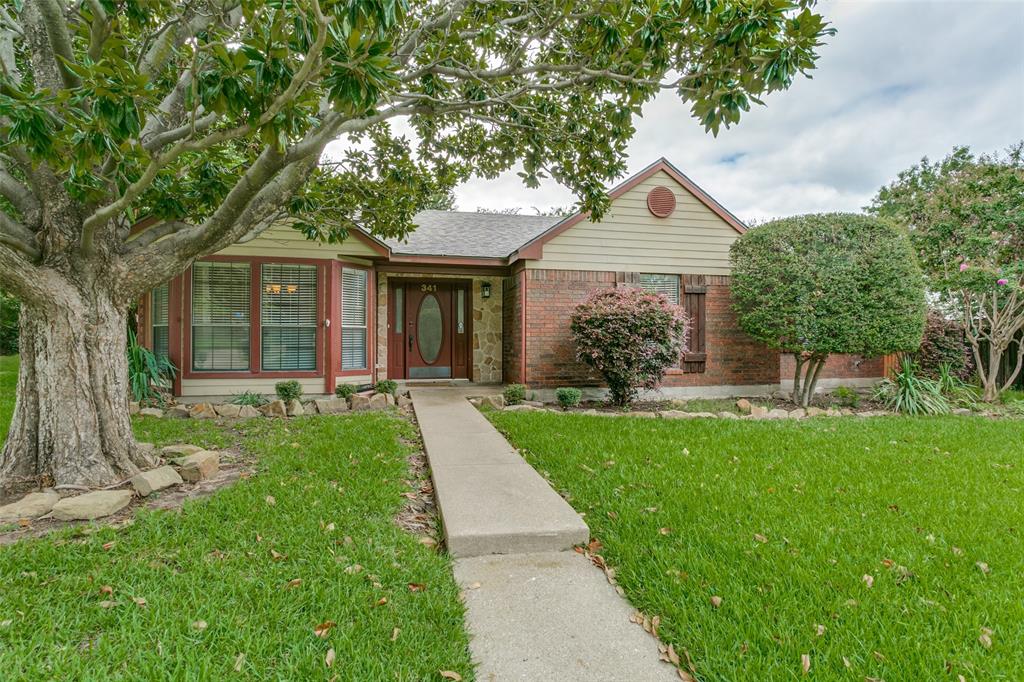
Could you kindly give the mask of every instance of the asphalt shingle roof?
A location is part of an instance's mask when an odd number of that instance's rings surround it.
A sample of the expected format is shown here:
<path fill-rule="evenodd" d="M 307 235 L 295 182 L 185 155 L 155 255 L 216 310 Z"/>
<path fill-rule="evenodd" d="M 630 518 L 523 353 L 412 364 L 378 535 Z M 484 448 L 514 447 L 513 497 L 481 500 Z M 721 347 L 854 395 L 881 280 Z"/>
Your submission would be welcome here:
<path fill-rule="evenodd" d="M 505 258 L 565 218 L 561 216 L 545 216 L 513 215 L 427 210 L 419 213 L 413 218 L 417 228 L 407 236 L 404 242 L 396 239 L 384 240 L 394 253 L 405 255 L 420 255 Z"/>

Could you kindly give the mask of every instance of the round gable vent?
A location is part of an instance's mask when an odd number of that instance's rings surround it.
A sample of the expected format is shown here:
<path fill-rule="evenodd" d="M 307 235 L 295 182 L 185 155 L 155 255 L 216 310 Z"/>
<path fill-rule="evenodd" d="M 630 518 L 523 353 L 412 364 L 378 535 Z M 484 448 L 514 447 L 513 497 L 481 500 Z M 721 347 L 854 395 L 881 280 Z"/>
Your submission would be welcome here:
<path fill-rule="evenodd" d="M 652 189 L 647 196 L 647 204 L 648 208 L 653 215 L 661 218 L 665 218 L 671 215 L 676 206 L 676 198 L 673 192 L 668 188 L 663 186 L 659 186 Z"/>

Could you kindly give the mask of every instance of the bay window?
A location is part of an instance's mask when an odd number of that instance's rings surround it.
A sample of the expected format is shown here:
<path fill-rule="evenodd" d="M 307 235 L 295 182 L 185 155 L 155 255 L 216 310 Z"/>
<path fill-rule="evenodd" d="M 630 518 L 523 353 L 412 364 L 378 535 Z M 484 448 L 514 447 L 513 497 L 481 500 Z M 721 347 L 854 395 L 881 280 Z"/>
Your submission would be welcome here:
<path fill-rule="evenodd" d="M 192 271 L 192 369 L 196 371 L 246 371 L 250 366 L 250 265 L 246 263 L 224 262 L 195 262 Z"/>
<path fill-rule="evenodd" d="M 315 265 L 263 264 L 261 268 L 261 369 L 265 371 L 304 371 L 315 370 L 317 365 L 317 269 Z"/>

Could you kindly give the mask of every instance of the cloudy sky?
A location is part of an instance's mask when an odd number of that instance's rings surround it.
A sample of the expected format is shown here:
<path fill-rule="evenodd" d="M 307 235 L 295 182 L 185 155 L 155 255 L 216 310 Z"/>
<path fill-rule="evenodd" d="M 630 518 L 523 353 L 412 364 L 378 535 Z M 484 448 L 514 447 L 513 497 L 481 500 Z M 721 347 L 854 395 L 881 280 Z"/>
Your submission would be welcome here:
<path fill-rule="evenodd" d="M 866 204 L 880 186 L 923 156 L 942 157 L 956 144 L 967 144 L 977 151 L 1000 151 L 1024 134 L 1024 0 L 827 0 L 819 6 L 839 32 L 822 50 L 813 80 L 799 79 L 790 90 L 767 97 L 767 106 L 753 109 L 737 126 L 712 138 L 689 116 L 687 105 L 667 93 L 647 106 L 629 150 L 629 170 L 633 173 L 663 155 L 742 219 L 759 219 L 826 210 L 856 210 Z M 534 207 L 569 206 L 573 197 L 554 182 L 533 191 L 524 187 L 512 172 L 495 180 L 473 180 L 456 190 L 458 209 L 522 207 L 525 214 Z"/>

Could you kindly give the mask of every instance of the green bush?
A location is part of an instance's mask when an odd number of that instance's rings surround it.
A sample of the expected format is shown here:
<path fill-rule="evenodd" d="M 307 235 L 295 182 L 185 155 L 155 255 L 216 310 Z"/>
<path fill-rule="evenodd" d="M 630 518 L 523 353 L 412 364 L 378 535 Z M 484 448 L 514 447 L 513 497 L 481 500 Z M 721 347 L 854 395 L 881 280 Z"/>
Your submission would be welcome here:
<path fill-rule="evenodd" d="M 834 213 L 805 215 L 773 221 L 750 230 L 733 243 L 730 254 L 733 270 L 731 292 L 740 327 L 751 337 L 795 358 L 793 401 L 805 408 L 814 394 L 820 372 L 830 354 L 857 354 L 868 357 L 915 350 L 920 346 L 926 308 L 923 277 L 907 234 L 881 219 L 855 214 Z"/>
<path fill-rule="evenodd" d="M 579 406 L 582 396 L 582 391 L 578 388 L 564 387 L 556 389 L 556 398 L 559 405 L 564 409 Z"/>
<path fill-rule="evenodd" d="M 973 356 L 969 346 L 965 341 L 963 329 L 958 321 L 949 319 L 936 310 L 929 310 L 921 343 L 913 358 L 921 374 L 932 379 L 939 379 L 945 365 L 947 374 L 965 381 L 972 376 L 974 368 Z"/>
<path fill-rule="evenodd" d="M 250 391 L 243 391 L 245 392 L 233 395 L 230 401 L 232 404 L 241 405 L 245 405 L 255 407 L 259 407 L 266 404 L 268 401 L 266 397 L 258 392 Z"/>
<path fill-rule="evenodd" d="M 375 385 L 375 391 L 378 393 L 388 394 L 395 396 L 397 392 L 398 384 L 395 380 L 380 380 Z"/>
<path fill-rule="evenodd" d="M 287 403 L 293 400 L 299 400 L 302 395 L 302 388 L 300 383 L 296 380 L 286 380 L 275 383 L 275 391 L 279 399 Z"/>
<path fill-rule="evenodd" d="M 128 333 L 127 352 L 130 389 L 135 400 L 147 404 L 163 404 L 163 395 L 159 389 L 175 376 L 176 368 L 167 357 L 158 357 L 150 350 L 140 345 L 134 332 L 129 329 Z"/>
<path fill-rule="evenodd" d="M 861 398 L 860 394 L 855 390 L 849 387 L 843 386 L 838 386 L 832 392 L 833 400 L 839 405 L 843 407 L 856 408 L 860 405 Z"/>
<path fill-rule="evenodd" d="M 18 354 L 19 332 L 19 317 L 20 305 L 18 300 L 0 290 L 0 356 L 7 355 L 14 355 Z"/>
<path fill-rule="evenodd" d="M 504 388 L 503 395 L 507 405 L 514 405 L 521 404 L 525 399 L 526 387 L 522 384 L 510 384 Z"/>
<path fill-rule="evenodd" d="M 346 399 L 358 392 L 358 387 L 352 384 L 341 384 L 336 386 L 335 391 L 335 396 Z"/>
<path fill-rule="evenodd" d="M 942 392 L 939 382 L 920 375 L 909 357 L 903 356 L 900 369 L 894 372 L 892 377 L 884 379 L 876 390 L 875 399 L 884 404 L 886 408 L 892 411 L 912 415 L 925 415 L 944 414 L 950 412 L 950 404 Z"/>

